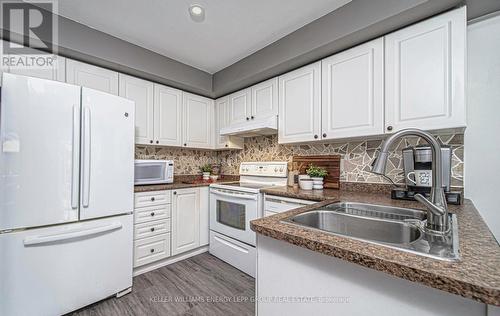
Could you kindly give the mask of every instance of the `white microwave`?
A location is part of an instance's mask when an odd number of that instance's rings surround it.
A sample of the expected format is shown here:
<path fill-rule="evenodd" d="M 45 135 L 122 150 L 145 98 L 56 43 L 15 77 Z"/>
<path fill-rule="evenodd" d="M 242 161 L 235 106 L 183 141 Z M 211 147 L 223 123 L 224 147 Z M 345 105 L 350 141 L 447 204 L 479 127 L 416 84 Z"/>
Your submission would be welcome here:
<path fill-rule="evenodd" d="M 135 178 L 134 185 L 158 184 L 173 183 L 174 171 L 174 164 L 172 160 L 135 160 L 135 173 L 134 171 Z"/>

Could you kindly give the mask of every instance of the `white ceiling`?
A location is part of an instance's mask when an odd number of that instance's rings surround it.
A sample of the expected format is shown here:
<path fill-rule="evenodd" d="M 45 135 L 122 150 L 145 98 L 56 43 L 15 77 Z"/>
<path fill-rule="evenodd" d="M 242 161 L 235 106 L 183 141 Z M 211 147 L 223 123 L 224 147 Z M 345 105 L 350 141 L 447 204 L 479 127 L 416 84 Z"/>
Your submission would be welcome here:
<path fill-rule="evenodd" d="M 58 2 L 60 15 L 189 65 L 211 73 L 217 72 L 322 16 L 351 1 L 351 0 L 185 0 L 63 0 Z M 188 7 L 195 3 L 203 6 L 206 10 L 206 20 L 201 23 L 192 22 L 188 13 Z"/>

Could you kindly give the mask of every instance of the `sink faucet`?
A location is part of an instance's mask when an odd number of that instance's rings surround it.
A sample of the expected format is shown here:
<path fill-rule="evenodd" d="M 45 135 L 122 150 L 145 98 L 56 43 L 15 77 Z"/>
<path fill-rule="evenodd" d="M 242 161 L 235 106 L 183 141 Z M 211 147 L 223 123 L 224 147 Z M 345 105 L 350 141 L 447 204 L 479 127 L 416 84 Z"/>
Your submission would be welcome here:
<path fill-rule="evenodd" d="M 415 128 L 410 128 L 399 131 L 388 137 L 382 145 L 380 153 L 372 165 L 372 172 L 381 175 L 385 175 L 386 168 L 386 164 L 389 154 L 389 149 L 396 139 L 406 136 L 419 136 L 426 140 L 432 148 L 432 183 L 430 200 L 426 198 L 421 194 L 415 194 L 415 199 L 426 207 L 427 211 L 427 218 L 426 229 L 435 232 L 445 233 L 449 230 L 448 213 L 447 205 L 444 191 L 442 175 L 442 170 L 441 147 L 438 141 L 429 133 Z"/>

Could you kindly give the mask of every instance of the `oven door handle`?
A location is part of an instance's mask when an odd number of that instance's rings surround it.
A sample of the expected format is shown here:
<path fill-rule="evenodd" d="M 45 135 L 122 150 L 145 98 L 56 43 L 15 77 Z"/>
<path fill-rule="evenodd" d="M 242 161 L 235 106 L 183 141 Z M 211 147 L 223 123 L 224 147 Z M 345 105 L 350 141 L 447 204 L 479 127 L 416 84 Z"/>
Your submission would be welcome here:
<path fill-rule="evenodd" d="M 235 198 L 245 199 L 250 200 L 257 200 L 257 195 L 236 194 L 233 194 L 220 191 L 216 190 L 212 190 L 211 193 L 214 194 L 222 196 L 230 197 Z"/>

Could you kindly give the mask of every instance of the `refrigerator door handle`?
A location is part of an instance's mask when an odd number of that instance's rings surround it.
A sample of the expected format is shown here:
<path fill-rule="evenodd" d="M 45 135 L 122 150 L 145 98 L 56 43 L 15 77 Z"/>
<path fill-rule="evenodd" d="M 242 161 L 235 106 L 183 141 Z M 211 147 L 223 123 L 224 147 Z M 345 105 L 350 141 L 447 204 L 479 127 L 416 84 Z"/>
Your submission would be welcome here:
<path fill-rule="evenodd" d="M 78 209 L 79 172 L 79 150 L 80 142 L 79 135 L 80 115 L 79 106 L 75 105 L 73 107 L 73 129 L 72 152 L 72 177 L 71 200 L 71 205 L 72 209 Z"/>
<path fill-rule="evenodd" d="M 79 238 L 94 235 L 103 233 L 122 228 L 122 224 L 119 222 L 113 222 L 113 223 L 106 225 L 83 230 L 71 231 L 71 232 L 56 234 L 45 235 L 35 236 L 29 236 L 23 239 L 23 244 L 26 246 L 31 246 L 61 241 Z"/>
<path fill-rule="evenodd" d="M 90 194 L 90 179 L 91 149 L 91 115 L 90 108 L 86 107 L 85 106 L 83 114 L 83 136 L 82 140 L 83 146 L 83 163 L 82 186 L 82 205 L 85 209 L 89 206 Z"/>

